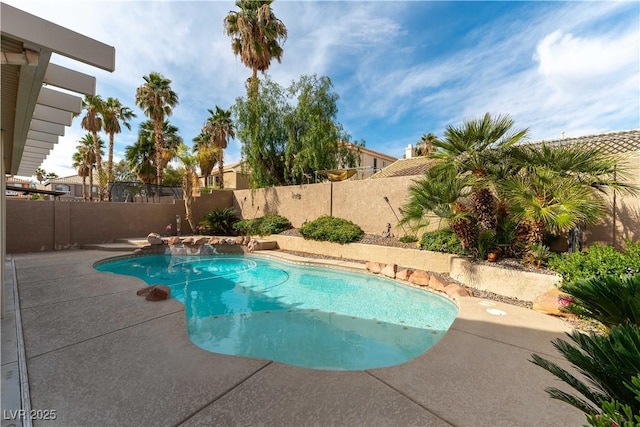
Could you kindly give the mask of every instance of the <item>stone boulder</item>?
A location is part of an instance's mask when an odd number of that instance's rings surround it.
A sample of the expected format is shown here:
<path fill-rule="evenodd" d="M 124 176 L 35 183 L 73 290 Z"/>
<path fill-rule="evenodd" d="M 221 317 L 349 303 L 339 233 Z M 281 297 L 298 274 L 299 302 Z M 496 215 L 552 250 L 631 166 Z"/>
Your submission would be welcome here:
<path fill-rule="evenodd" d="M 241 244 L 246 245 L 250 244 L 251 238 L 250 236 L 244 236 L 243 239 L 243 243 Z"/>
<path fill-rule="evenodd" d="M 176 236 L 172 236 L 167 239 L 167 243 L 169 246 L 173 246 L 181 244 L 180 237 Z"/>
<path fill-rule="evenodd" d="M 470 292 L 462 286 L 455 284 L 450 284 L 445 287 L 444 291 L 449 297 L 454 299 L 460 297 L 466 297 L 471 296 Z"/>
<path fill-rule="evenodd" d="M 235 238 L 235 244 L 240 245 L 244 244 L 244 237 L 240 236 L 239 236 Z"/>
<path fill-rule="evenodd" d="M 571 316 L 571 313 L 567 311 L 565 307 L 569 304 L 571 299 L 570 295 L 564 293 L 558 289 L 551 289 L 536 299 L 533 303 L 532 309 L 538 311 L 548 314 L 558 316 Z"/>
<path fill-rule="evenodd" d="M 185 245 L 192 245 L 194 244 L 194 240 L 193 237 L 187 237 L 183 239 L 182 243 Z"/>
<path fill-rule="evenodd" d="M 169 299 L 171 293 L 169 287 L 164 285 L 153 285 L 140 289 L 135 293 L 139 296 L 143 296 L 148 301 L 159 301 Z"/>
<path fill-rule="evenodd" d="M 397 266 L 396 264 L 387 264 L 380 272 L 380 274 L 390 278 L 394 279 L 396 278 Z"/>
<path fill-rule="evenodd" d="M 158 233 L 149 233 L 147 237 L 147 242 L 152 245 L 160 245 L 164 244 L 164 243 L 161 237 Z"/>
<path fill-rule="evenodd" d="M 133 251 L 133 253 L 134 255 L 139 256 L 144 254 L 144 252 L 142 248 L 138 248 Z"/>
<path fill-rule="evenodd" d="M 413 270 L 409 269 L 402 269 L 398 271 L 397 270 L 396 276 L 395 278 L 399 280 L 408 281 L 413 273 Z"/>
<path fill-rule="evenodd" d="M 411 276 L 409 279 L 409 282 L 416 285 L 423 286 L 427 286 L 429 285 L 430 277 L 429 273 L 426 272 L 421 270 L 416 270 Z"/>
<path fill-rule="evenodd" d="M 449 285 L 449 283 L 441 277 L 437 275 L 433 274 L 430 279 L 428 285 L 431 288 L 438 291 L 445 292 L 445 288 Z"/>
<path fill-rule="evenodd" d="M 380 263 L 376 262 L 367 262 L 366 265 L 366 269 L 371 272 L 377 274 L 378 274 L 382 271 L 382 267 Z"/>
<path fill-rule="evenodd" d="M 207 243 L 209 239 L 208 238 L 204 236 L 201 236 L 194 239 L 194 244 L 197 245 L 203 245 Z"/>
<path fill-rule="evenodd" d="M 215 245 L 220 244 L 220 240 L 219 239 L 215 237 L 211 237 L 209 241 L 210 246 L 211 245 Z"/>

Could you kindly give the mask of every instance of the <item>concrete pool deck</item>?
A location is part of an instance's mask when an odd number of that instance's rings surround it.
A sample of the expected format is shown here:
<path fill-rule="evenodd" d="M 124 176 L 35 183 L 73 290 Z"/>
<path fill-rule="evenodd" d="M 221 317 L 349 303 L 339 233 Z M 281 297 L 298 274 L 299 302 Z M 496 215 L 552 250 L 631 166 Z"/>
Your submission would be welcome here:
<path fill-rule="evenodd" d="M 475 298 L 461 298 L 459 316 L 443 339 L 419 358 L 395 367 L 353 372 L 324 371 L 299 368 L 265 360 L 228 356 L 207 352 L 193 345 L 187 337 L 184 306 L 176 300 L 149 303 L 134 293 L 145 284 L 140 279 L 97 272 L 91 267 L 95 261 L 125 253 L 85 250 L 12 255 L 19 295 L 31 410 L 55 410 L 56 420 L 32 421 L 35 426 L 171 426 L 256 425 L 300 426 L 312 425 L 387 426 L 429 425 L 482 426 L 559 426 L 584 425 L 583 413 L 548 397 L 543 388 L 563 385 L 547 372 L 527 361 L 535 351 L 567 367 L 550 342 L 570 329 L 564 321 L 529 310 L 496 302 L 490 307 L 503 311 L 505 315 L 488 314 L 486 302 Z M 9 379 L 4 373 L 15 368 L 14 342 L 6 343 L 7 330 L 11 328 L 10 312 L 3 321 L 2 375 L 3 415 L 11 403 L 4 392 L 17 384 L 15 376 Z M 20 424 L 3 417 L 2 426 Z"/>

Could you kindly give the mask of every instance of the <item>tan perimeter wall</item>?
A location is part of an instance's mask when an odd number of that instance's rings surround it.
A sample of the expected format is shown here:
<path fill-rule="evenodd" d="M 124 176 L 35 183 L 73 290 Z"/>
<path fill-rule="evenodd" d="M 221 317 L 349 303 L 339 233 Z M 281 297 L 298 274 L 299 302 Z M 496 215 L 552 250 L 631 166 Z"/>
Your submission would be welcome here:
<path fill-rule="evenodd" d="M 401 217 L 400 209 L 406 202 L 408 195 L 408 189 L 415 177 L 394 177 L 377 179 L 278 187 L 255 190 L 244 190 L 234 191 L 234 206 L 241 214 L 243 218 L 253 218 L 261 216 L 265 213 L 276 213 L 287 217 L 295 227 L 299 227 L 306 221 L 310 221 L 324 215 L 331 215 L 349 220 L 359 225 L 365 232 L 379 234 L 386 230 L 386 225 L 391 223 L 393 235 L 400 236 L 405 234 L 401 227 L 397 226 L 398 220 L 395 215 Z M 436 229 L 439 222 L 435 218 L 431 223 L 429 229 Z M 385 195 L 389 199 L 389 204 L 384 199 Z M 404 227 L 409 235 L 408 227 Z"/>
<path fill-rule="evenodd" d="M 182 220 L 182 234 L 190 234 L 189 226 L 184 221 L 184 204 L 181 200 L 174 203 L 102 203 L 17 200 L 7 199 L 7 230 L 6 241 L 8 253 L 44 251 L 63 249 L 73 245 L 110 242 L 120 238 L 145 237 L 149 232 L 165 233 L 165 228 L 170 222 L 175 231 L 176 215 L 180 215 Z M 215 209 L 232 206 L 232 191 L 217 191 L 195 199 L 193 207 L 194 215 L 197 224 L 203 215 Z"/>

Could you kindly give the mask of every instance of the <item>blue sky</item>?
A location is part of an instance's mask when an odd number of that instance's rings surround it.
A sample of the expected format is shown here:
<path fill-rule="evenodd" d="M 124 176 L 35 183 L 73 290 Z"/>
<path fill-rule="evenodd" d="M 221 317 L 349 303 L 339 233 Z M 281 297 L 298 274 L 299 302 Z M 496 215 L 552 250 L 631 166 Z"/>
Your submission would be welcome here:
<path fill-rule="evenodd" d="M 289 29 L 281 64 L 274 61 L 268 74 L 284 87 L 304 74 L 327 75 L 333 82 L 335 92 L 340 95 L 338 119 L 354 140 L 364 140 L 369 148 L 402 158 L 406 144 L 417 142 L 424 133 L 433 132 L 440 137 L 447 125 L 460 125 L 464 120 L 481 116 L 486 112 L 512 115 L 518 128 L 529 128 L 531 140 L 573 137 L 596 133 L 640 128 L 640 2 L 558 2 L 304 1 L 275 0 L 273 10 Z M 131 130 L 116 136 L 115 157 L 121 159 L 126 145 L 135 142 L 138 125 L 145 117 L 135 104 L 135 89 L 143 83 L 142 76 L 157 70 L 170 80 L 181 101 L 170 119 L 188 144 L 199 132 L 211 108 L 232 106 L 236 98 L 245 95 L 245 82 L 251 72 L 232 54 L 229 38 L 224 34 L 222 20 L 230 10 L 237 10 L 233 1 L 138 1 L 131 2 L 63 1 L 32 2 L 11 0 L 6 3 L 116 47 L 116 71 L 110 74 L 54 55 L 52 62 L 70 66 L 97 76 L 97 92 L 104 97 L 116 97 L 139 114 Z M 84 133 L 77 119 L 42 166 L 63 176 L 76 173 L 70 166 L 73 150 Z M 225 153 L 225 164 L 240 160 L 240 142 L 233 141 Z"/>

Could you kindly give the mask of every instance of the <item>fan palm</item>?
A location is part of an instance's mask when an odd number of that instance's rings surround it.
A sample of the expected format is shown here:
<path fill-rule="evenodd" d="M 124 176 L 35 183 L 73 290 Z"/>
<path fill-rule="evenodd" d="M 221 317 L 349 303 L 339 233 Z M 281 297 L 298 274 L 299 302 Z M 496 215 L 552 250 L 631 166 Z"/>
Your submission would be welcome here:
<path fill-rule="evenodd" d="M 72 166 L 78 171 L 78 175 L 82 177 L 82 186 L 83 200 L 93 200 L 93 170 L 96 165 L 96 156 L 95 147 L 97 144 L 100 148 L 98 153 L 103 154 L 104 141 L 99 138 L 96 145 L 91 134 L 86 134 L 82 139 L 77 142 L 79 143 L 76 147 L 76 151 L 72 156 L 73 163 Z M 89 177 L 89 186 L 90 190 L 87 197 L 86 184 L 86 178 Z"/>
<path fill-rule="evenodd" d="M 434 151 L 435 147 L 434 143 L 437 139 L 436 135 L 432 133 L 429 133 L 422 136 L 420 141 L 416 145 L 416 153 L 415 151 L 416 156 L 428 156 Z"/>
<path fill-rule="evenodd" d="M 215 148 L 218 156 L 217 158 L 218 168 L 219 188 L 224 189 L 223 170 L 223 151 L 228 145 L 228 139 L 235 137 L 234 125 L 231 119 L 231 111 L 223 109 L 216 105 L 216 111 L 208 110 L 210 115 L 205 124 L 202 132 L 209 135 L 211 139 L 211 146 Z"/>
<path fill-rule="evenodd" d="M 286 41 L 287 30 L 283 22 L 276 17 L 271 8 L 272 0 L 237 0 L 235 5 L 241 9 L 237 11 L 230 11 L 224 19 L 224 27 L 227 35 L 231 37 L 231 45 L 234 54 L 240 57 L 243 64 L 252 70 L 252 76 L 250 80 L 250 93 L 257 95 L 258 81 L 257 75 L 258 71 L 264 72 L 269 68 L 273 57 L 280 63 L 283 51 L 281 44 Z"/>
<path fill-rule="evenodd" d="M 478 231 L 475 218 L 472 214 L 469 199 L 471 187 L 477 179 L 471 175 L 459 175 L 454 167 L 431 168 L 423 177 L 413 182 L 409 189 L 409 200 L 400 210 L 403 217 L 400 223 L 424 223 L 426 215 L 430 212 L 447 222 L 453 232 L 458 236 L 464 249 L 475 250 L 478 236 Z"/>
<path fill-rule="evenodd" d="M 85 111 L 85 114 L 81 121 L 81 127 L 91 133 L 92 139 L 94 143 L 95 162 L 98 178 L 98 200 L 102 202 L 104 189 L 103 184 L 103 176 L 101 148 L 99 145 L 100 138 L 99 140 L 98 134 L 103 128 L 103 122 L 104 100 L 98 95 L 86 95 L 82 102 L 82 107 Z"/>
<path fill-rule="evenodd" d="M 121 124 L 125 126 L 127 129 L 131 130 L 130 120 L 136 116 L 130 108 L 123 106 L 117 98 L 108 97 L 104 104 L 103 117 L 103 124 L 104 130 L 109 136 L 108 154 L 107 175 L 107 181 L 109 184 L 113 182 L 113 163 L 114 141 L 114 135 L 121 132 Z M 106 195 L 106 199 L 110 201 L 111 199 L 111 190 L 108 186 Z"/>
<path fill-rule="evenodd" d="M 477 178 L 471 196 L 473 203 L 473 212 L 481 229 L 495 230 L 497 223 L 495 211 L 496 200 L 491 190 L 494 181 L 490 173 L 492 166 L 501 163 L 502 159 L 498 155 L 504 153 L 504 149 L 526 138 L 528 129 L 513 130 L 514 122 L 508 115 L 499 115 L 494 118 L 487 112 L 483 118 L 465 121 L 461 127 L 447 126 L 443 140 L 435 139 L 431 142 L 438 150 L 430 156 L 442 160 L 441 165 L 453 165 L 459 174 L 471 173 Z"/>
<path fill-rule="evenodd" d="M 596 148 L 588 148 L 573 146 L 548 147 L 544 144 L 540 147 L 526 145 L 513 147 L 509 151 L 507 164 L 511 165 L 511 174 L 503 176 L 497 182 L 497 191 L 504 200 L 515 219 L 520 220 L 527 231 L 527 243 L 532 244 L 541 242 L 546 232 L 562 234 L 577 226 L 597 224 L 606 214 L 605 189 L 610 188 L 616 191 L 636 192 L 636 187 L 622 182 L 627 171 L 619 165 L 622 159 L 617 156 L 608 155 Z"/>
<path fill-rule="evenodd" d="M 153 72 L 148 75 L 143 77 L 145 83 L 136 89 L 136 104 L 143 110 L 145 115 L 150 118 L 154 126 L 154 136 L 156 163 L 156 185 L 162 185 L 163 158 L 166 157 L 164 151 L 163 125 L 166 117 L 171 115 L 174 107 L 178 104 L 178 95 L 170 88 L 171 80 L 167 79 L 159 73 Z"/>

